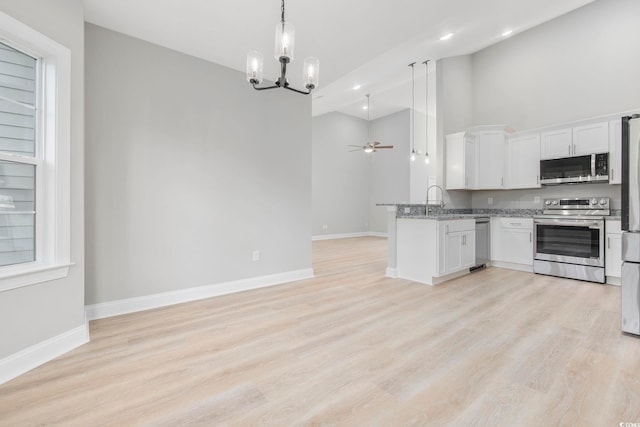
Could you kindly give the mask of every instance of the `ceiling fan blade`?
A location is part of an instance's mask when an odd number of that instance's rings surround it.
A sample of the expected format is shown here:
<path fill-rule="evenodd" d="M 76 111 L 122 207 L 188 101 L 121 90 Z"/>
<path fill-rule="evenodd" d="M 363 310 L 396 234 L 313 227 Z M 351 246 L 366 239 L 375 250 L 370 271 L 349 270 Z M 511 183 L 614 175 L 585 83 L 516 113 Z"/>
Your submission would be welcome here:
<path fill-rule="evenodd" d="M 387 146 L 383 146 L 382 145 L 374 147 L 377 149 L 387 149 L 394 148 L 394 146 L 393 145 Z"/>
<path fill-rule="evenodd" d="M 372 143 L 373 146 L 377 146 L 381 144 L 381 143 L 376 141 Z"/>
<path fill-rule="evenodd" d="M 352 149 L 348 151 L 350 152 L 361 151 L 364 149 L 360 148 L 355 148 L 357 149 Z"/>

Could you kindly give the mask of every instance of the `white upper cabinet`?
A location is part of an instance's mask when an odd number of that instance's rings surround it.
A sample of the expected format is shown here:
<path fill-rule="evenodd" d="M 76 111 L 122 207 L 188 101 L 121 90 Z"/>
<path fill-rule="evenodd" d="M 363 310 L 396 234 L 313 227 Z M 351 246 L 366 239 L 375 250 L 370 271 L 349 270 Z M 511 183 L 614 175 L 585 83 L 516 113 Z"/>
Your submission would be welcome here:
<path fill-rule="evenodd" d="M 620 119 L 614 120 L 609 123 L 609 184 L 621 184 L 622 181 L 621 176 L 622 158 L 621 154 L 622 146 L 622 124 Z"/>
<path fill-rule="evenodd" d="M 471 189 L 475 188 L 475 154 L 476 150 L 475 145 L 475 137 L 466 132 L 461 132 L 454 134 L 446 135 L 446 190 L 467 189 Z"/>
<path fill-rule="evenodd" d="M 567 128 L 558 130 L 545 132 L 541 132 L 541 140 L 540 159 L 549 159 L 567 157 L 572 156 L 573 138 L 572 128 Z"/>
<path fill-rule="evenodd" d="M 581 155 L 587 155 L 595 153 L 605 153 L 609 151 L 609 122 L 601 122 L 597 123 L 573 128 L 573 151 L 572 155 L 576 156 Z"/>
<path fill-rule="evenodd" d="M 477 149 L 477 174 L 476 189 L 504 189 L 505 165 L 505 135 L 504 131 L 483 131 L 477 133 L 478 138 Z"/>
<path fill-rule="evenodd" d="M 541 159 L 550 159 L 583 155 L 587 155 L 597 153 L 605 153 L 609 151 L 609 122 L 600 122 L 571 128 L 560 129 L 552 131 L 542 132 L 541 137 Z"/>
<path fill-rule="evenodd" d="M 540 134 L 531 134 L 529 135 L 513 135 L 508 138 L 507 145 L 507 160 L 506 164 L 507 172 L 507 188 L 515 189 L 524 188 L 536 188 L 541 186 L 539 178 L 540 150 Z"/>

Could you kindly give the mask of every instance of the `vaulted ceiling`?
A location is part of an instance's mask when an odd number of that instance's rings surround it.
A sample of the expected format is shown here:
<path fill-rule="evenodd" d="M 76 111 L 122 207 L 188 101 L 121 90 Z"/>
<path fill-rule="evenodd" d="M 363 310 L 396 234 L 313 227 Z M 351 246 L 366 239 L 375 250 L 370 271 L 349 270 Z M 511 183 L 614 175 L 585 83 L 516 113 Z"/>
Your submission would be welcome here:
<path fill-rule="evenodd" d="M 411 72 L 407 65 L 417 60 L 416 80 L 424 79 L 424 67 L 419 62 L 474 52 L 589 3 L 594 0 L 325 0 L 321 1 L 287 0 L 286 5 L 286 20 L 296 26 L 295 57 L 288 70 L 288 78 L 294 86 L 302 87 L 302 60 L 309 55 L 320 58 L 320 85 L 313 95 L 313 115 L 336 111 L 366 118 L 366 112 L 362 110 L 366 93 L 371 93 L 371 119 L 377 118 L 411 106 Z M 220 64 L 244 72 L 247 51 L 260 50 L 265 58 L 265 79 L 275 79 L 279 74 L 279 63 L 273 58 L 275 25 L 280 20 L 280 0 L 85 0 L 85 18 L 88 22 Z M 416 94 L 416 108 L 423 109 L 424 100 Z M 441 42 L 440 37 L 453 32 L 450 39 Z M 502 36 L 508 30 L 512 31 L 511 35 Z"/>

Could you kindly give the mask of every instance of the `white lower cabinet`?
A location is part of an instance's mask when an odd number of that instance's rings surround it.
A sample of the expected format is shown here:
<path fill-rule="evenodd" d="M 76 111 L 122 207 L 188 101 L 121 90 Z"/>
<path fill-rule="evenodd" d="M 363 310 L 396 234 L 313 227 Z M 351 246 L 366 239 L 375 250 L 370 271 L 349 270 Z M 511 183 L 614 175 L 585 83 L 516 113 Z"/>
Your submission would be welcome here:
<path fill-rule="evenodd" d="M 533 238 L 533 218 L 505 217 L 494 217 L 491 222 L 491 257 L 493 265 L 519 269 L 532 272 L 534 247 Z"/>
<path fill-rule="evenodd" d="M 474 266 L 475 262 L 475 220 L 456 220 L 452 221 L 441 221 L 438 226 L 439 230 L 439 243 L 441 243 L 441 256 L 439 262 L 438 276 L 442 276 L 454 273 Z"/>
<path fill-rule="evenodd" d="M 475 264 L 475 219 L 467 219 L 440 221 L 428 219 L 419 219 L 399 218 L 397 221 L 396 234 L 397 277 L 432 285 L 451 279 L 450 275 L 457 273 L 462 274 Z"/>
<path fill-rule="evenodd" d="M 621 254 L 622 244 L 621 221 L 617 220 L 608 220 L 606 223 L 605 234 L 606 238 L 605 245 L 605 274 L 607 277 L 607 282 L 612 283 L 619 284 L 619 280 L 609 280 L 612 278 L 617 279 L 621 278 L 622 258 L 622 252 Z"/>

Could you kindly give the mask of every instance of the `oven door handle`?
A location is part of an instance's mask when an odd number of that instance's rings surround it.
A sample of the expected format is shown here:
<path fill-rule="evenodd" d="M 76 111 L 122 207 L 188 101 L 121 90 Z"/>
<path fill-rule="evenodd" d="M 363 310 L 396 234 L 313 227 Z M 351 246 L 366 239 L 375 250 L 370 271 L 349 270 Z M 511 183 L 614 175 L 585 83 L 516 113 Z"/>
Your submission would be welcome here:
<path fill-rule="evenodd" d="M 583 227 L 587 227 L 595 229 L 603 228 L 603 221 L 597 220 L 573 220 L 551 219 L 534 219 L 534 224 L 547 225 L 566 226 L 570 226 L 574 227 L 576 226 Z"/>

